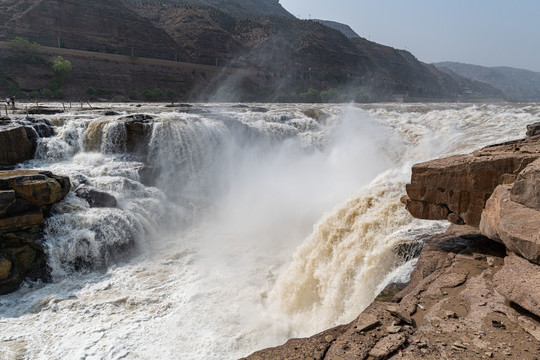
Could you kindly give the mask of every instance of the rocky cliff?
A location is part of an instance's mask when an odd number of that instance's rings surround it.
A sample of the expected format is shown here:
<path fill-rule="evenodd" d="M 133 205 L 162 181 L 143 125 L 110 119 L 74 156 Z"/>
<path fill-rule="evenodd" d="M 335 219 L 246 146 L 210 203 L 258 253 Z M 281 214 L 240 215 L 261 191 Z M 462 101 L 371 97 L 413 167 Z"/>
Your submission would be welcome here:
<path fill-rule="evenodd" d="M 67 177 L 55 175 L 48 171 L 30 170 L 0 171 L 0 294 L 5 294 L 16 290 L 25 278 L 42 279 L 47 279 L 46 256 L 41 243 L 42 239 L 41 228 L 45 218 L 49 212 L 52 205 L 62 200 L 70 190 L 70 182 Z"/>
<path fill-rule="evenodd" d="M 406 196 L 402 199 L 413 216 L 425 219 L 441 220 L 446 219 L 454 223 L 445 234 L 434 236 L 428 240 L 418 259 L 416 268 L 407 287 L 395 295 L 391 302 L 374 302 L 352 323 L 331 329 L 306 339 L 294 339 L 279 347 L 263 350 L 250 355 L 246 359 L 399 359 L 449 359 L 462 358 L 481 359 L 485 358 L 506 359 L 512 357 L 537 360 L 540 352 L 540 180 L 540 137 L 537 133 L 540 123 L 528 127 L 526 139 L 488 147 L 470 154 L 449 157 L 415 165 Z"/>

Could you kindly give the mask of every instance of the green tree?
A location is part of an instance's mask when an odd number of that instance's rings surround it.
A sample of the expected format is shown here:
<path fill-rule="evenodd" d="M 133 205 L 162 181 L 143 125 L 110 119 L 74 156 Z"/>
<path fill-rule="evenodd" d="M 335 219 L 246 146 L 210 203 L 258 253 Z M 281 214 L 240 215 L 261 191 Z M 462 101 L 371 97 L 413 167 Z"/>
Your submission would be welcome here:
<path fill-rule="evenodd" d="M 9 42 L 9 46 L 12 51 L 18 55 L 31 56 L 38 50 L 40 45 L 35 42 L 32 42 L 21 37 L 17 37 Z"/>
<path fill-rule="evenodd" d="M 69 76 L 72 70 L 72 65 L 70 61 L 60 56 L 59 55 L 55 61 L 54 60 L 53 68 L 55 72 L 56 72 L 58 76 L 64 79 Z"/>
<path fill-rule="evenodd" d="M 167 89 L 166 91 L 166 95 L 168 99 L 172 101 L 173 100 L 177 98 L 177 94 L 176 91 L 175 91 L 171 89 Z"/>
<path fill-rule="evenodd" d="M 337 91 L 335 88 L 331 88 L 331 89 L 324 91 L 321 92 L 320 95 L 322 102 L 327 103 L 331 102 L 335 102 L 337 98 Z"/>
<path fill-rule="evenodd" d="M 320 94 L 318 90 L 311 88 L 308 91 L 299 95 L 303 102 L 320 102 Z"/>

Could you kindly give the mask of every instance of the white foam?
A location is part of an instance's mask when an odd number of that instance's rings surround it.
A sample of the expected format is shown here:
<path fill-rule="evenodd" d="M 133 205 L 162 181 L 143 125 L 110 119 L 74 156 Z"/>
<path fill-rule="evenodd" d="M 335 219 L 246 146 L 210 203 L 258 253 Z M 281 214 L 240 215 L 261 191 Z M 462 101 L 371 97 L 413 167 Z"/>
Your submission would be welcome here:
<path fill-rule="evenodd" d="M 188 115 L 151 104 L 136 108 L 107 103 L 110 108 L 124 114 L 136 111 L 150 114 L 156 118 L 148 158 L 164 167 L 158 188 L 145 186 L 139 182 L 138 170 L 146 159 L 134 159 L 123 154 L 123 129 L 113 122 L 119 117 L 103 117 L 99 111 L 69 112 L 53 119 L 58 126 L 58 137 L 42 140 L 40 158 L 23 166 L 38 166 L 69 175 L 75 185 L 86 183 L 117 196 L 119 209 L 90 209 L 86 202 L 70 194 L 65 202 L 55 206 L 56 215 L 47 222 L 46 235 L 55 282 L 48 284 L 26 284 L 17 292 L 0 298 L 0 353 L 35 359 L 111 359 L 130 358 L 235 359 L 263 347 L 278 345 L 293 336 L 303 336 L 353 319 L 390 280 L 407 278 L 413 264 L 395 255 L 394 248 L 404 242 L 416 241 L 423 234 L 441 230 L 445 225 L 412 219 L 399 203 L 412 163 L 435 157 L 471 150 L 491 143 L 522 137 L 526 124 L 537 121 L 538 105 L 465 105 L 459 104 L 401 105 L 389 104 L 357 106 L 319 105 L 330 117 L 325 123 L 316 123 L 302 113 L 308 105 L 262 105 L 270 111 L 260 113 L 209 104 L 202 106 L 213 114 Z M 254 139 L 238 144 L 227 127 L 218 119 L 223 115 L 235 119 L 253 130 Z M 85 131 L 93 120 L 103 122 L 99 153 L 84 152 Z M 121 244 L 128 238 L 135 243 L 135 252 L 121 260 L 104 249 Z M 73 264 L 81 256 L 94 265 L 75 272 Z"/>

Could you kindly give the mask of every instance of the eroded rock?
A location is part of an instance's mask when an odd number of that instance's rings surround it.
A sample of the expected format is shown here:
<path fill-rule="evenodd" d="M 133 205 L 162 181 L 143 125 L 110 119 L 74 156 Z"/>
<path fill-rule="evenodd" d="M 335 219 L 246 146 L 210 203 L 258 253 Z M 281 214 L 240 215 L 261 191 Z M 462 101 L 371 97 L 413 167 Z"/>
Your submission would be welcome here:
<path fill-rule="evenodd" d="M 525 168 L 518 176 L 511 190 L 511 200 L 528 207 L 538 210 L 540 210 L 540 160 L 536 160 Z"/>
<path fill-rule="evenodd" d="M 63 199 L 70 190 L 70 182 L 67 177 L 55 175 L 47 171 L 31 170 L 0 171 L 0 294 L 5 294 L 17 290 L 20 285 L 26 278 L 37 279 L 47 279 L 46 262 L 46 255 L 40 243 L 42 237 L 41 229 L 44 219 L 44 215 L 53 204 Z"/>
<path fill-rule="evenodd" d="M 408 197 L 403 199 L 407 209 L 413 216 L 423 219 L 442 220 L 448 220 L 458 224 L 464 223 L 468 225 L 478 226 L 485 203 L 498 185 L 514 182 L 518 174 L 522 171 L 531 163 L 540 157 L 540 142 L 537 137 L 531 137 L 523 140 L 519 140 L 485 148 L 466 155 L 458 155 L 413 165 L 411 181 L 406 187 Z"/>
<path fill-rule="evenodd" d="M 501 242 L 510 250 L 537 264 L 540 264 L 540 211 L 533 209 L 512 201 L 510 191 L 512 185 L 502 185 L 497 188 L 491 197 L 486 203 L 486 207 L 482 214 L 480 225 L 480 229 L 483 234 L 491 239 Z"/>
<path fill-rule="evenodd" d="M 539 317 L 540 315 L 540 266 L 532 263 L 516 255 L 512 254 L 504 258 L 504 266 L 495 275 L 493 279 L 496 290 L 507 299 L 515 303 Z"/>

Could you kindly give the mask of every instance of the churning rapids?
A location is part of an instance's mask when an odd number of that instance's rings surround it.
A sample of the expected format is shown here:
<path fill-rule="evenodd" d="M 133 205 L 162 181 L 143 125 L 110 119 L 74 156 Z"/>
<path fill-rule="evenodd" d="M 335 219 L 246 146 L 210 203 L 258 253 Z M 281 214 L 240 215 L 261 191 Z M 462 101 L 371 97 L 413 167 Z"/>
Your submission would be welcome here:
<path fill-rule="evenodd" d="M 27 283 L 15 293 L 0 297 L 0 359 L 235 359 L 265 347 L 279 345 L 291 337 L 306 336 L 354 319 L 390 281 L 406 281 L 416 261 L 402 251 L 420 244 L 424 235 L 445 230 L 443 223 L 414 220 L 399 203 L 413 163 L 432 158 L 469 151 L 490 144 L 524 136 L 525 125 L 539 120 L 540 105 L 392 104 L 358 106 L 324 105 L 259 104 L 265 109 L 236 105 L 197 105 L 186 112 L 157 105 L 106 104 L 117 115 L 105 116 L 103 110 L 77 110 L 47 117 L 55 124 L 56 137 L 41 139 L 35 159 L 23 164 L 22 168 L 44 168 L 70 177 L 73 188 L 86 183 L 117 197 L 118 208 L 92 208 L 72 191 L 63 202 L 56 205 L 45 227 L 45 243 L 53 279 L 51 283 Z M 154 117 L 148 149 L 139 157 L 127 152 L 125 127 L 117 119 L 136 112 Z M 139 171 L 146 163 L 160 170 L 153 187 L 142 185 Z M 304 109 L 321 109 L 318 121 L 305 115 Z"/>

